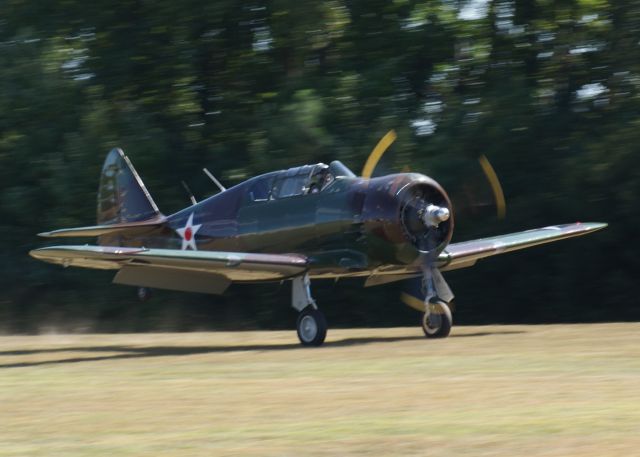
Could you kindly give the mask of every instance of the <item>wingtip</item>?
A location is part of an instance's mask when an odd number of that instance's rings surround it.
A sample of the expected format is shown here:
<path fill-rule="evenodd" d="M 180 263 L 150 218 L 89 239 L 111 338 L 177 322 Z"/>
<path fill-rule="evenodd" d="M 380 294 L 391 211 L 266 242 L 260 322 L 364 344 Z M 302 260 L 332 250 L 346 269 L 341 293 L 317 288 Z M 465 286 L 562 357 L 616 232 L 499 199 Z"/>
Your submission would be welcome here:
<path fill-rule="evenodd" d="M 28 252 L 29 256 L 30 256 L 36 259 L 41 259 L 41 251 L 45 248 L 36 248 L 38 249 L 33 249 Z"/>
<path fill-rule="evenodd" d="M 595 231 L 603 229 L 607 227 L 609 223 L 597 222 L 586 222 L 588 223 L 577 222 L 576 224 L 584 227 L 586 230 L 591 231 Z"/>

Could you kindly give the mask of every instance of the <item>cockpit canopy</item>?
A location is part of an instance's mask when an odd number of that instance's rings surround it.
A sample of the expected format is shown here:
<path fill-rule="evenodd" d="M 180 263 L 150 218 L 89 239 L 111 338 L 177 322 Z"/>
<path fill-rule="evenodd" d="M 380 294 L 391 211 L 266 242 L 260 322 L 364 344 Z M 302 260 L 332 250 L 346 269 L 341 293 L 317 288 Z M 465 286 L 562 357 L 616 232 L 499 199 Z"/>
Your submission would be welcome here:
<path fill-rule="evenodd" d="M 312 165 L 305 165 L 263 175 L 253 179 L 248 191 L 249 201 L 261 201 L 285 198 L 304 194 L 320 192 L 329 186 L 337 178 L 356 177 L 345 165 L 338 161 L 334 161 L 329 165 L 322 163 Z"/>
<path fill-rule="evenodd" d="M 327 166 L 323 164 L 306 165 L 289 169 L 280 173 L 275 179 L 272 187 L 271 194 L 271 199 L 277 199 L 305 194 L 311 190 L 311 187 L 316 185 L 314 177 L 323 171 Z"/>

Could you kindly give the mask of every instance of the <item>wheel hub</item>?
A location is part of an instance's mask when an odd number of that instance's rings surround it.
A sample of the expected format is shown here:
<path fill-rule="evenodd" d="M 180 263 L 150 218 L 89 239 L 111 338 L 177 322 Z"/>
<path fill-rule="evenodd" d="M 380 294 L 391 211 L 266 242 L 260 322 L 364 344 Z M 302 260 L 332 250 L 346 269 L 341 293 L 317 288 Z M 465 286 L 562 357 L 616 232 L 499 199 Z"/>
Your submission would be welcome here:
<path fill-rule="evenodd" d="M 442 315 L 437 313 L 430 313 L 426 318 L 426 322 L 425 329 L 431 333 L 435 333 L 439 330 L 442 325 Z"/>
<path fill-rule="evenodd" d="M 309 342 L 313 340 L 316 336 L 318 332 L 318 328 L 317 324 L 315 320 L 312 316 L 307 315 L 302 318 L 300 325 L 300 336 L 304 341 Z"/>

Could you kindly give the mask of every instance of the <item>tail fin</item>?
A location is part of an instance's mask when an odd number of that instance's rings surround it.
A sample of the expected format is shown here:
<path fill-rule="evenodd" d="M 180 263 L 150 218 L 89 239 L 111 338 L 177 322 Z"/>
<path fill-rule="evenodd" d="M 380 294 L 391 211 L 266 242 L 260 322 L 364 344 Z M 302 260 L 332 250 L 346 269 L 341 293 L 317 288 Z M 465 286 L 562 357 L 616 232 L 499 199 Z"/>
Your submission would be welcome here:
<path fill-rule="evenodd" d="M 103 165 L 98 193 L 97 220 L 98 225 L 116 224 L 145 221 L 163 217 L 135 169 L 128 158 L 120 148 L 114 148 L 108 154 Z"/>

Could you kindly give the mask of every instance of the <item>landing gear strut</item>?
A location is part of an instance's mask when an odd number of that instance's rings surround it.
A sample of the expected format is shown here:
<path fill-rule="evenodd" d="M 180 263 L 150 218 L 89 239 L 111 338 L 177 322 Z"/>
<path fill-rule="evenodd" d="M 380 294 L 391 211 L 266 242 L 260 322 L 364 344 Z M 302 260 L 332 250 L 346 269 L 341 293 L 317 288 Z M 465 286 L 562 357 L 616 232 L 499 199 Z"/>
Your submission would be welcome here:
<path fill-rule="evenodd" d="M 424 333 L 427 338 L 446 338 L 450 333 L 452 325 L 452 315 L 451 310 L 448 304 L 454 297 L 454 296 L 439 270 L 433 266 L 425 264 L 423 268 L 423 287 L 425 296 L 424 301 L 424 313 L 422 317 L 421 325 Z"/>
<path fill-rule="evenodd" d="M 308 275 L 306 275 L 294 278 L 292 282 L 292 307 L 300 312 L 296 323 L 298 338 L 303 346 L 318 346 L 322 345 L 325 339 L 327 331 L 327 323 L 323 313 L 318 308 L 315 301 L 312 297 L 310 291 L 310 281 Z"/>

